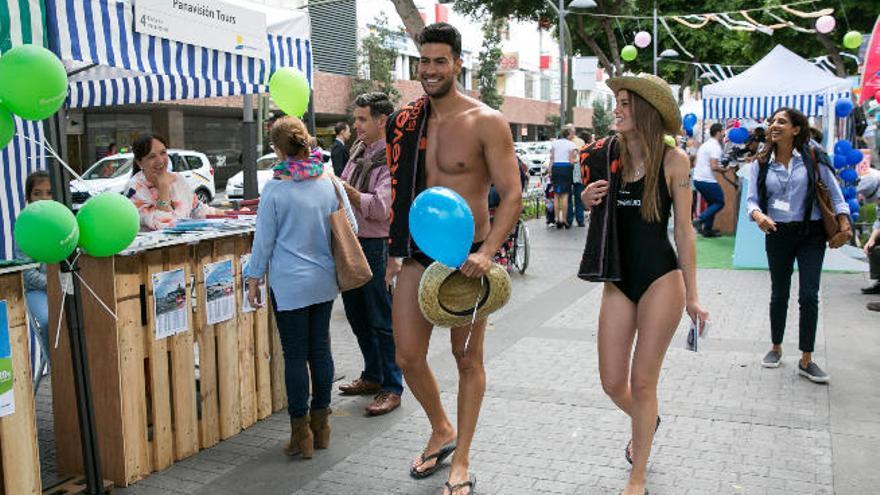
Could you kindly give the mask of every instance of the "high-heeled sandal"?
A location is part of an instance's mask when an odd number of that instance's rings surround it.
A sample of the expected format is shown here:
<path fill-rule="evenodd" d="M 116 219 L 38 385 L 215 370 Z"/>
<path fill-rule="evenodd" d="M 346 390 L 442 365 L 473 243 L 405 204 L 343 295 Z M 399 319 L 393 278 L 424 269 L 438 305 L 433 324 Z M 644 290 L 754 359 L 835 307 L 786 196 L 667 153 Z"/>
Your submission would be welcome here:
<path fill-rule="evenodd" d="M 628 462 L 632 465 L 633 464 L 631 450 L 632 444 L 632 440 L 631 438 L 625 449 L 625 457 Z M 655 434 L 662 420 L 658 414 L 655 429 Z"/>

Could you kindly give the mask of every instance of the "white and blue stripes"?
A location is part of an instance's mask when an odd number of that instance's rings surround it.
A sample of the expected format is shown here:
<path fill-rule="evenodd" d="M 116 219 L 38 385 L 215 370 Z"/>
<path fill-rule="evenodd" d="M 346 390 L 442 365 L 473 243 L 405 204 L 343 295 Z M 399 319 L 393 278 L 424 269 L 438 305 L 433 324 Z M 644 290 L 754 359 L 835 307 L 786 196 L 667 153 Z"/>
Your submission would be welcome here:
<path fill-rule="evenodd" d="M 69 104 L 70 108 L 104 107 L 102 106 L 138 104 L 172 100 L 226 96 L 264 92 L 265 86 L 240 82 L 207 80 L 165 75 L 142 75 L 144 76 L 110 79 L 75 81 L 70 82 Z"/>
<path fill-rule="evenodd" d="M 143 103 L 184 98 L 196 98 L 264 92 L 270 75 L 279 67 L 295 67 L 302 71 L 311 84 L 313 72 L 311 46 L 308 32 L 296 33 L 296 37 L 273 33 L 268 34 L 269 57 L 266 61 L 142 34 L 134 31 L 132 0 L 46 0 L 50 48 L 64 60 L 78 61 L 137 72 L 143 75 L 71 84 L 70 108 Z"/>
<path fill-rule="evenodd" d="M 704 98 L 703 103 L 704 114 L 706 119 L 717 119 L 740 118 L 761 119 L 769 117 L 774 110 L 781 107 L 793 107 L 808 116 L 820 116 L 824 114 L 826 96 L 818 94 L 801 94 L 796 95 L 749 97 Z M 832 103 L 838 99 L 851 97 L 848 91 L 831 95 Z"/>
<path fill-rule="evenodd" d="M 16 133 L 11 142 L 0 151 L 0 193 L 3 197 L 0 201 L 0 223 L 3 227 L 0 231 L 0 249 L 3 259 L 13 259 L 13 227 L 15 219 L 26 204 L 24 188 L 26 177 L 36 170 L 45 169 L 46 155 L 42 147 L 27 138 L 42 142 L 44 134 L 42 122 L 25 121 L 15 116 Z"/>

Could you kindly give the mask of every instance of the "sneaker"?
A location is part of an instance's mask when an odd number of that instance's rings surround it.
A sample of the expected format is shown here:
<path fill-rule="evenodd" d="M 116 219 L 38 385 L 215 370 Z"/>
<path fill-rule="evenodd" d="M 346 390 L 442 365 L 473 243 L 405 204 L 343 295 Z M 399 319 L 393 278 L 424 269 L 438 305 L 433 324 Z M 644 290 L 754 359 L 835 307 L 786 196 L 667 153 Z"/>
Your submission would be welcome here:
<path fill-rule="evenodd" d="M 873 302 L 868 302 L 866 306 L 868 310 L 872 311 L 876 311 L 880 312 L 880 301 L 877 301 Z"/>
<path fill-rule="evenodd" d="M 805 377 L 815 383 L 829 383 L 830 378 L 815 362 L 811 362 L 805 367 L 798 361 L 798 374 Z"/>
<path fill-rule="evenodd" d="M 862 294 L 869 295 L 875 295 L 880 294 L 880 279 L 870 286 L 861 289 Z"/>
<path fill-rule="evenodd" d="M 719 235 L 718 231 L 713 230 L 703 229 L 701 233 L 701 235 L 705 238 L 712 238 L 719 237 Z"/>
<path fill-rule="evenodd" d="M 770 350 L 764 357 L 762 362 L 762 366 L 766 368 L 778 368 L 781 364 L 781 353 L 774 350 Z"/>

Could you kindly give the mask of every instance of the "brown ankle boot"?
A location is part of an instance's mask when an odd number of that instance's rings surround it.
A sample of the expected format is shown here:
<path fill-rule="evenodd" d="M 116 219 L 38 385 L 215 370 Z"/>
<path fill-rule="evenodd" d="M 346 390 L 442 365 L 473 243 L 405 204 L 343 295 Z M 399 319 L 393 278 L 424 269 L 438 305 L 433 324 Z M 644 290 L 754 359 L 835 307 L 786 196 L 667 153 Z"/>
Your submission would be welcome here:
<path fill-rule="evenodd" d="M 291 434 L 290 441 L 284 445 L 284 452 L 290 456 L 301 454 L 304 459 L 309 459 L 313 457 L 314 453 L 314 438 L 310 426 L 310 418 L 308 414 L 303 417 L 291 419 Z"/>
<path fill-rule="evenodd" d="M 331 413 L 331 408 L 326 408 L 322 409 L 312 409 L 311 414 L 310 429 L 314 437 L 314 447 L 318 449 L 327 449 L 329 446 L 331 429 L 329 421 L 329 416 Z"/>

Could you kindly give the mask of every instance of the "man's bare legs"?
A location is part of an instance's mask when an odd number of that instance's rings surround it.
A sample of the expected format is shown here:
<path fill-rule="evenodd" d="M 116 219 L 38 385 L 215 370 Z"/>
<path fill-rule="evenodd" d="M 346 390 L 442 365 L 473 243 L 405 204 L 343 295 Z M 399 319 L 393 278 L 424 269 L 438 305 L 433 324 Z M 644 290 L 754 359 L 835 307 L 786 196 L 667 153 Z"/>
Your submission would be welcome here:
<path fill-rule="evenodd" d="M 476 427 L 486 386 L 485 370 L 483 363 L 483 346 L 486 324 L 486 320 L 480 320 L 471 325 L 451 329 L 451 341 L 452 351 L 456 359 L 459 376 L 457 411 L 458 441 L 449 476 L 449 483 L 453 485 L 469 479 L 468 469 L 469 465 L 469 451 Z M 471 336 L 468 342 L 468 332 Z"/>
<path fill-rule="evenodd" d="M 418 263 L 409 259 L 404 261 L 403 266 L 398 276 L 392 307 L 392 324 L 396 350 L 396 360 L 403 374 L 410 391 L 425 411 L 432 428 L 432 433 L 424 452 L 426 456 L 436 453 L 440 448 L 455 439 L 456 432 L 443 409 L 436 380 L 427 363 L 427 355 L 432 326 L 423 316 L 418 304 L 418 287 L 424 268 Z M 422 463 L 417 457 L 412 464 L 418 472 L 423 472 L 437 464 L 433 459 Z"/>

